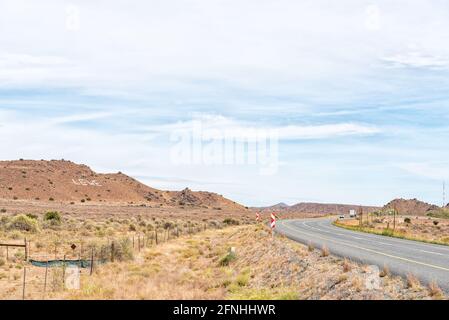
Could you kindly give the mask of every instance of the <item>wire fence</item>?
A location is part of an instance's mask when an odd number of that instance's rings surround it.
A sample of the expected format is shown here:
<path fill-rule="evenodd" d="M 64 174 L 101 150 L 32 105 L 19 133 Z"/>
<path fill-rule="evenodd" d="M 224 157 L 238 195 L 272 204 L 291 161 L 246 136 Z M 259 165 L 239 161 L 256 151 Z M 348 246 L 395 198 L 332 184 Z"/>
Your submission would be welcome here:
<path fill-rule="evenodd" d="M 74 277 L 80 279 L 81 275 L 92 276 L 97 268 L 106 263 L 133 259 L 134 255 L 146 248 L 158 245 L 179 237 L 192 235 L 207 229 L 209 225 L 205 224 L 201 226 L 190 226 L 186 228 L 174 227 L 143 233 L 136 233 L 117 238 L 104 239 L 86 244 L 82 241 L 65 241 L 65 245 L 58 242 L 53 244 L 51 250 L 47 247 L 43 250 L 31 242 L 25 239 L 26 247 L 5 246 L 0 248 L 0 257 L 8 269 L 6 273 L 0 271 L 0 299 L 24 300 L 31 299 L 46 299 L 55 293 L 67 290 L 67 282 Z M 79 274 L 74 275 L 73 270 Z M 20 260 L 23 264 L 17 264 Z"/>

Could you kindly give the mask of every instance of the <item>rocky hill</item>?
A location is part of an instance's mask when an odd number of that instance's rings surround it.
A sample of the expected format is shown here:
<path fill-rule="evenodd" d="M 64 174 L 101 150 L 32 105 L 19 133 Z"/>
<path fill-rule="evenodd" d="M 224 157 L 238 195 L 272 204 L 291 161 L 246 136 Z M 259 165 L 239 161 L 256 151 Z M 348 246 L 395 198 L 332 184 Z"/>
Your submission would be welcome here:
<path fill-rule="evenodd" d="M 404 199 L 394 199 L 384 206 L 384 210 L 392 209 L 396 208 L 399 214 L 406 215 L 425 215 L 429 212 L 433 210 L 437 210 L 441 209 L 438 206 L 434 205 L 414 199 Z"/>
<path fill-rule="evenodd" d="M 60 160 L 44 161 L 20 160 L 18 161 L 0 161 L 0 199 L 38 201 L 44 202 L 99 203 L 143 204 L 151 206 L 184 206 L 223 209 L 231 209 L 242 210 L 244 207 L 215 193 L 207 192 L 196 192 L 186 189 L 179 191 L 163 191 L 148 186 L 120 172 L 112 174 L 102 174 L 92 171 L 88 166 L 76 164 L 70 161 Z"/>
<path fill-rule="evenodd" d="M 303 202 L 290 206 L 283 204 L 279 204 L 272 206 L 267 207 L 251 208 L 254 210 L 264 212 L 275 212 L 287 214 L 309 214 L 314 216 L 317 215 L 340 214 L 348 214 L 351 209 L 357 210 L 361 209 L 359 205 L 336 204 L 314 203 Z M 375 211 L 381 209 L 380 207 L 366 206 L 362 206 L 363 212 L 370 212 Z"/>

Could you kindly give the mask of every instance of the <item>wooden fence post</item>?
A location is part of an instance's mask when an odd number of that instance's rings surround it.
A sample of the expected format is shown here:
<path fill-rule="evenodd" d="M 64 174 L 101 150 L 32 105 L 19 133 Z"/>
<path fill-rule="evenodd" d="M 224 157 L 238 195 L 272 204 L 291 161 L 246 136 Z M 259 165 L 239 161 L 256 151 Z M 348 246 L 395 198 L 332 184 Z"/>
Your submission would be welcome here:
<path fill-rule="evenodd" d="M 66 255 L 64 255 L 63 260 L 62 273 L 62 277 L 63 289 L 64 291 L 65 285 L 65 281 L 66 265 Z"/>
<path fill-rule="evenodd" d="M 133 249 L 135 249 L 135 239 L 134 234 L 132 238 Z"/>
<path fill-rule="evenodd" d="M 111 262 L 114 262 L 114 249 L 115 251 L 114 245 L 114 241 L 112 241 L 111 246 Z"/>
<path fill-rule="evenodd" d="M 26 267 L 24 267 L 23 280 L 23 285 L 22 296 L 22 300 L 25 300 L 26 284 Z"/>
<path fill-rule="evenodd" d="M 155 231 L 155 242 L 157 246 L 158 243 L 158 237 L 157 228 Z"/>
<path fill-rule="evenodd" d="M 26 238 L 25 236 L 24 243 L 25 245 L 24 250 L 25 256 L 24 254 L 25 260 L 26 261 L 28 261 L 28 243 Z"/>
<path fill-rule="evenodd" d="M 90 275 L 94 274 L 93 273 L 94 263 L 94 248 L 92 248 L 91 257 L 91 262 L 90 271 Z"/>

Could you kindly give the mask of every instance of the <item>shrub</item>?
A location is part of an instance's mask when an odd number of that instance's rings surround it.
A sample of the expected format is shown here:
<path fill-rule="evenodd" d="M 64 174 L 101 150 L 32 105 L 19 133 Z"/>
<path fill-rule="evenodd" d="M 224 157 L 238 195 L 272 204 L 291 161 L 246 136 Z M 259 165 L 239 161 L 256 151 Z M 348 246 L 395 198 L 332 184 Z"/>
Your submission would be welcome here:
<path fill-rule="evenodd" d="M 434 219 L 433 223 L 436 227 L 439 223 L 439 221 L 435 220 Z"/>
<path fill-rule="evenodd" d="M 236 260 L 236 257 L 235 252 L 230 250 L 227 254 L 220 259 L 219 264 L 221 266 L 228 266 L 232 261 Z"/>
<path fill-rule="evenodd" d="M 343 272 L 345 272 L 345 273 L 350 271 L 351 269 L 351 265 L 348 259 L 346 257 L 343 262 Z"/>
<path fill-rule="evenodd" d="M 18 230 L 32 232 L 36 232 L 39 230 L 39 226 L 37 221 L 25 215 L 22 214 L 14 217 L 13 218 L 9 225 L 9 229 L 14 230 Z"/>
<path fill-rule="evenodd" d="M 414 275 L 410 273 L 408 273 L 406 278 L 407 282 L 407 287 L 410 288 L 416 288 L 420 286 L 420 283 L 418 278 Z"/>
<path fill-rule="evenodd" d="M 310 252 L 314 251 L 315 248 L 314 247 L 313 243 L 310 241 L 309 240 L 308 247 L 308 251 Z"/>
<path fill-rule="evenodd" d="M 321 252 L 321 256 L 323 257 L 327 257 L 329 254 L 329 249 L 324 245 L 322 248 Z"/>
<path fill-rule="evenodd" d="M 404 221 L 405 223 L 410 224 L 411 223 L 411 219 L 407 217 L 404 219 Z"/>
<path fill-rule="evenodd" d="M 390 271 L 387 265 L 384 265 L 384 266 L 380 273 L 379 272 L 379 277 L 385 277 L 389 275 L 390 275 Z"/>
<path fill-rule="evenodd" d="M 26 216 L 32 219 L 33 219 L 37 220 L 38 218 L 38 216 L 34 214 L 29 213 L 27 214 L 26 215 Z"/>
<path fill-rule="evenodd" d="M 239 221 L 232 218 L 225 218 L 223 221 L 224 224 L 229 225 L 239 225 L 240 223 Z"/>
<path fill-rule="evenodd" d="M 7 211 L 7 210 L 3 208 L 3 209 L 0 210 L 1 213 L 6 213 Z"/>
<path fill-rule="evenodd" d="M 440 288 L 437 283 L 438 282 L 432 281 L 429 285 L 428 289 L 429 293 L 430 296 L 435 297 L 441 297 L 443 294 L 442 290 Z"/>
<path fill-rule="evenodd" d="M 55 211 L 50 211 L 45 213 L 44 218 L 45 221 L 54 221 L 60 223 L 61 221 L 61 217 L 60 213 L 59 213 Z"/>
<path fill-rule="evenodd" d="M 50 201 L 54 201 L 54 198 L 50 197 L 49 200 Z"/>

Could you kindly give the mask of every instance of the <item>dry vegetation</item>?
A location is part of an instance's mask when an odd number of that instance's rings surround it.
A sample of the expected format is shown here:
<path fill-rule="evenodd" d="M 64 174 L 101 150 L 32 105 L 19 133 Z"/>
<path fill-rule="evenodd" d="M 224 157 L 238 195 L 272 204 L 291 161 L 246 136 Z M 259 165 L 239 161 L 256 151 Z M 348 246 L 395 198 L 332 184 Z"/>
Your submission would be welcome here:
<path fill-rule="evenodd" d="M 426 289 L 413 281 L 412 275 L 406 280 L 387 274 L 379 278 L 381 288 L 372 290 L 366 287 L 367 268 L 347 260 L 333 257 L 327 248 L 309 248 L 277 235 L 274 241 L 264 225 L 234 225 L 221 222 L 220 226 L 204 230 L 200 228 L 193 234 L 186 233 L 157 245 L 153 243 L 140 250 L 130 248 L 131 256 L 96 266 L 92 277 L 86 269 L 82 270 L 80 290 L 65 290 L 62 281 L 63 268 L 49 268 L 48 283 L 45 294 L 45 299 L 413 299 L 442 298 L 441 290 L 433 285 Z M 64 240 L 79 235 L 86 244 L 90 241 L 104 241 L 108 237 L 116 239 L 130 234 L 130 227 L 135 226 L 139 232 L 159 226 L 164 222 L 156 218 L 147 220 L 137 217 L 120 220 L 113 218 L 97 222 L 62 216 L 61 222 L 49 227 L 43 215 L 36 218 L 38 225 L 37 232 L 10 230 L 11 222 L 16 217 L 8 217 L 10 221 L 2 224 L 2 237 L 11 240 L 27 235 L 35 244 L 31 250 L 44 253 L 48 245 L 52 247 L 51 239 L 58 239 L 63 247 Z M 43 280 L 45 268 L 33 267 L 23 261 L 20 250 L 16 250 L 9 262 L 0 253 L 0 299 L 20 299 L 23 267 L 27 266 L 27 299 L 43 299 Z M 112 233 L 108 236 L 103 236 L 107 231 Z M 86 224 L 93 228 L 85 228 Z"/>
<path fill-rule="evenodd" d="M 361 228 L 359 219 L 338 220 L 335 224 L 345 227 L 361 231 L 408 239 L 423 241 L 433 243 L 449 245 L 449 219 L 421 216 L 396 216 L 396 223 L 394 223 L 394 219 L 392 215 L 382 216 L 377 216 L 373 215 L 368 218 L 364 217 L 363 225 Z"/>

